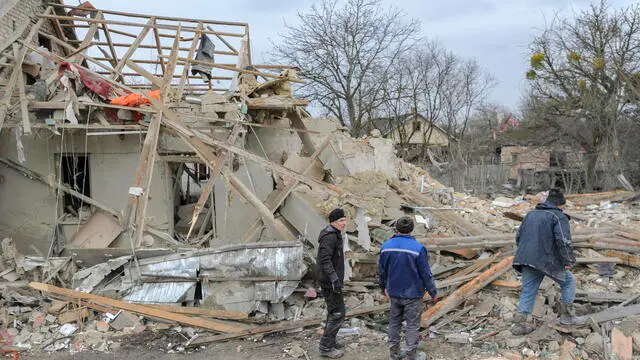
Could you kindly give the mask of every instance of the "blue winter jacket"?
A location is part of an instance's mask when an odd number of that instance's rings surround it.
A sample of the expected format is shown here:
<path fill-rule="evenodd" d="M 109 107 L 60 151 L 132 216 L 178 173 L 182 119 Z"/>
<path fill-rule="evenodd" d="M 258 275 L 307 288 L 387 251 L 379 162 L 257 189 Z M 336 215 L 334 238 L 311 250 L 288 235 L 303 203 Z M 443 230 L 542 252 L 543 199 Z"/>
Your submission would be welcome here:
<path fill-rule="evenodd" d="M 393 297 L 409 299 L 423 298 L 426 289 L 432 298 L 437 295 L 437 291 L 428 261 L 428 256 L 426 248 L 421 244 L 417 242 L 413 236 L 407 235 L 394 235 L 382 245 L 378 265 L 379 284 L 382 288 L 387 290 L 389 296 Z"/>
<path fill-rule="evenodd" d="M 569 224 L 569 218 L 563 211 L 553 204 L 549 203 L 537 204 L 536 209 L 529 212 L 522 221 L 516 236 L 517 250 L 512 266 L 520 273 L 522 266 L 530 266 L 542 272 L 546 275 L 558 281 L 563 281 L 565 266 L 574 266 L 575 262 Z"/>

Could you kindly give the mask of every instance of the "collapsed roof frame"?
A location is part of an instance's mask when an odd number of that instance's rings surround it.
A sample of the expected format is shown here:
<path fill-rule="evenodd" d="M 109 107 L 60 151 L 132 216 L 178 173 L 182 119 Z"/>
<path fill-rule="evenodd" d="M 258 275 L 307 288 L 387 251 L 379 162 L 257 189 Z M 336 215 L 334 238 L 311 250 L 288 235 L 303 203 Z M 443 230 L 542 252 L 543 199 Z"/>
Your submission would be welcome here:
<path fill-rule="evenodd" d="M 198 63 L 216 68 L 232 75 L 225 78 L 231 82 L 228 89 L 210 89 L 224 91 L 249 110 L 277 111 L 280 115 L 287 114 L 291 121 L 292 130 L 298 132 L 306 153 L 316 159 L 326 144 L 316 149 L 302 120 L 307 115 L 297 107 L 308 105 L 306 100 L 277 96 L 275 103 L 257 94 L 271 86 L 288 82 L 303 82 L 290 74 L 277 75 L 251 69 L 287 70 L 294 67 L 277 65 L 260 65 L 251 67 L 247 24 L 218 22 L 151 16 L 92 9 L 50 3 L 26 38 L 13 43 L 14 57 L 12 79 L 6 87 L 0 120 L 1 129 L 16 83 L 19 88 L 22 82 L 18 80 L 25 56 L 29 49 L 57 63 L 70 63 L 83 71 L 97 73 L 89 68 L 89 64 L 101 67 L 108 76 L 102 79 L 122 93 L 139 93 L 141 88 L 160 89 L 161 100 L 142 93 L 152 106 L 133 110 L 147 113 L 153 117 L 149 125 L 89 124 L 79 126 L 75 124 L 56 124 L 55 128 L 102 128 L 111 130 L 120 129 L 147 129 L 138 167 L 134 178 L 124 216 L 119 219 L 130 239 L 132 252 L 141 245 L 149 186 L 157 151 L 158 136 L 161 128 L 182 139 L 211 170 L 211 177 L 194 213 L 194 219 L 198 216 L 210 192 L 215 177 L 220 173 L 227 179 L 233 190 L 256 208 L 262 221 L 276 229 L 284 239 L 293 240 L 294 236 L 286 226 L 275 220 L 273 213 L 298 183 L 327 189 L 332 193 L 345 196 L 343 191 L 329 184 L 311 178 L 235 146 L 235 134 L 244 125 L 252 126 L 249 113 L 236 122 L 227 141 L 217 141 L 204 132 L 181 121 L 183 116 L 172 109 L 176 102 L 166 103 L 165 89 L 178 87 L 177 103 L 182 102 L 182 94 L 199 90 L 202 85 L 194 87 L 189 82 L 188 70 L 191 64 Z M 292 180 L 291 186 L 274 191 L 273 203 L 264 203 L 231 172 L 224 168 L 227 152 L 255 161 Z M 220 54 L 237 58 L 236 65 L 193 60 L 193 53 L 200 37 L 207 34 L 216 35 L 230 50 Z M 154 31 L 155 47 L 160 72 L 151 71 L 143 66 L 151 61 L 132 57 L 141 49 L 150 49 L 140 46 L 150 31 Z M 124 33 L 117 26 L 135 26 L 139 31 L 122 56 L 116 53 L 113 36 Z M 30 110 L 45 109 L 62 109 L 65 104 L 59 101 L 33 102 L 21 96 L 19 104 L 24 114 Z M 94 36 L 101 31 L 112 54 L 103 60 L 89 55 L 90 51 L 99 47 L 103 43 L 94 41 Z M 64 57 L 37 47 L 36 36 L 43 36 L 61 47 Z M 95 13 L 94 17 L 56 15 L 55 8 L 70 8 Z M 260 83 L 254 81 L 252 90 L 234 88 L 234 82 L 241 83 L 245 74 L 255 79 L 259 76 L 268 81 Z M 210 25 L 238 26 L 244 28 L 244 34 L 210 31 Z M 65 37 L 63 28 L 87 29 L 82 40 L 70 40 Z M 104 19 L 105 14 L 148 19 L 146 24 Z M 133 109 L 129 107 L 98 102 L 84 103 L 76 99 L 77 105 L 102 108 Z M 141 87 L 126 82 L 127 70 L 149 82 Z M 56 88 L 58 84 L 59 70 L 46 76 L 46 86 Z M 53 22 L 57 37 L 40 30 L 46 20 Z M 165 47 L 158 38 L 173 38 L 170 55 L 163 55 Z M 178 22 L 197 22 L 197 27 L 158 23 L 158 20 Z M 180 56 L 182 40 L 191 42 L 187 57 Z M 224 36 L 242 37 L 238 51 Z M 28 116 L 22 116 L 23 127 L 28 135 L 31 128 Z M 183 28 L 192 34 L 191 38 L 182 38 Z M 42 128 L 50 125 L 36 123 L 34 127 Z M 160 29 L 174 31 L 170 35 L 159 31 Z M 87 22 L 86 27 L 76 24 L 76 22 Z"/>

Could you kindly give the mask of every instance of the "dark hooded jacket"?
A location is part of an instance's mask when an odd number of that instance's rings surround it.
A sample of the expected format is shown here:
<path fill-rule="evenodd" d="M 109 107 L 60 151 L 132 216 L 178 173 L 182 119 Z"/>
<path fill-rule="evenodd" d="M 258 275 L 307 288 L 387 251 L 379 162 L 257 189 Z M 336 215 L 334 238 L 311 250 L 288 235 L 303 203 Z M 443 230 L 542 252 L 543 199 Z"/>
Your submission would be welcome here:
<path fill-rule="evenodd" d="M 565 267 L 575 265 L 575 258 L 572 245 L 569 224 L 569 218 L 563 211 L 553 204 L 547 202 L 537 205 L 535 209 L 527 214 L 519 228 L 516 237 L 517 251 L 513 263 L 514 268 L 520 273 L 522 266 L 531 266 L 557 281 L 563 281 Z"/>
<path fill-rule="evenodd" d="M 339 230 L 329 225 L 320 232 L 318 240 L 319 245 L 317 258 L 318 274 L 318 279 L 321 286 L 330 288 L 333 282 L 338 279 L 341 286 L 344 280 L 344 266 L 343 239 Z"/>

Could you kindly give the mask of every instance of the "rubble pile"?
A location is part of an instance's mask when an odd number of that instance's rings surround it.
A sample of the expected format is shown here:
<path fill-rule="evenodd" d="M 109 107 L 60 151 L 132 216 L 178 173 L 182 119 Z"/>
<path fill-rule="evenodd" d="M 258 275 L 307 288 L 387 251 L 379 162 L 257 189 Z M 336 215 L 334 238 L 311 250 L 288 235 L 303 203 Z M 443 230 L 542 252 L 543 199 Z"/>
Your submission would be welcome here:
<path fill-rule="evenodd" d="M 324 320 L 324 302 L 315 281 L 317 238 L 332 208 L 344 207 L 348 221 L 344 241 L 346 269 L 345 296 L 350 321 L 340 334 L 349 339 L 351 349 L 365 352 L 384 342 L 389 305 L 378 289 L 376 263 L 380 245 L 393 234 L 394 220 L 406 214 L 415 217 L 415 238 L 427 247 L 437 286 L 445 299 L 433 305 L 427 295 L 422 324 L 430 353 L 453 347 L 456 358 L 480 358 L 489 356 L 600 359 L 638 346 L 640 218 L 635 194 L 619 192 L 568 196 L 574 245 L 578 254 L 578 312 L 590 319 L 590 327 L 575 329 L 556 326 L 558 290 L 554 283 L 543 283 L 533 315 L 539 329 L 525 337 L 514 337 L 508 332 L 520 285 L 518 274 L 511 269 L 517 224 L 546 194 L 484 200 L 444 187 L 423 170 L 396 158 L 393 141 L 375 136 L 355 140 L 333 119 L 311 117 L 304 108 L 308 101 L 294 97 L 291 84 L 301 82 L 292 66 L 252 64 L 247 24 L 116 13 L 91 7 L 46 3 L 34 17 L 36 25 L 7 42 L 2 70 L 4 102 L 0 104 L 0 123 L 3 127 L 0 155 L 2 178 L 7 180 L 0 209 L 7 238 L 1 242 L 2 336 L 5 345 L 21 351 L 115 351 L 132 334 L 163 334 L 172 338 L 161 349 L 168 352 L 194 351 L 213 343 L 277 333 L 306 332 L 313 338 Z M 111 21 L 108 15 L 126 16 L 139 31 L 122 57 L 117 56 L 111 36 L 122 36 L 121 21 Z M 97 23 L 102 23 L 111 55 L 101 48 L 104 58 L 95 58 Z M 291 344 L 283 352 L 293 358 L 308 356 L 300 344 Z M 132 56 L 140 48 L 158 52 L 152 60 Z M 140 45 L 150 30 L 156 33 L 155 45 Z M 31 88 L 22 91 L 24 72 L 30 75 Z M 33 41 L 47 37 L 55 46 L 45 47 Z M 237 33 L 214 30 L 224 26 L 240 28 Z M 128 76 L 142 77 L 143 83 L 127 81 Z M 215 89 L 213 80 L 229 86 Z M 54 30 L 64 24 L 66 35 Z M 155 73 L 144 64 L 157 64 Z M 33 202 L 45 204 L 35 212 Z"/>

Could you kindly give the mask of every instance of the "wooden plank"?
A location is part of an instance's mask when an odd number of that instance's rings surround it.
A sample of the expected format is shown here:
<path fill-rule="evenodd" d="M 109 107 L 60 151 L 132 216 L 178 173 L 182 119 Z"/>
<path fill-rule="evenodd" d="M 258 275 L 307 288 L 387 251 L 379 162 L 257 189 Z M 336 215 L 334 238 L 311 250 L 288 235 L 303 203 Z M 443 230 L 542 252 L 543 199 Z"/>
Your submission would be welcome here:
<path fill-rule="evenodd" d="M 147 23 L 148 26 L 144 27 L 120 60 L 118 62 L 114 70 L 117 73 L 119 73 L 124 67 L 127 61 L 133 54 L 137 49 L 137 47 L 144 39 L 148 33 L 152 26 L 156 26 L 156 21 L 155 17 L 151 17 Z M 114 74 L 110 77 L 113 81 L 119 77 L 119 74 Z"/>
<path fill-rule="evenodd" d="M 281 79 L 281 76 L 263 72 L 243 69 L 238 69 L 235 67 L 230 65 L 226 65 L 204 61 L 197 60 L 193 59 L 188 59 L 183 57 L 179 57 L 178 60 L 187 63 L 191 63 L 207 65 L 215 68 L 237 72 L 256 75 L 257 76 L 261 76 L 266 78 L 270 78 Z M 294 79 L 287 79 L 288 82 L 304 83 L 304 80 Z"/>
<path fill-rule="evenodd" d="M 2 99 L 0 103 L 0 133 L 6 117 L 6 116 L 15 87 L 18 81 L 22 79 L 22 63 L 26 53 L 26 48 L 23 47 L 18 55 L 14 58 L 14 66 L 11 75 L 7 84 L 4 88 L 4 94 Z"/>
<path fill-rule="evenodd" d="M 223 167 L 227 156 L 227 151 L 221 151 L 216 161 L 214 168 L 210 168 L 210 177 L 207 183 L 203 189 L 195 206 L 191 221 L 191 224 L 187 236 L 188 240 L 200 214 L 213 189 L 215 182 Z M 242 128 L 241 124 L 235 124 L 230 134 L 227 139 L 227 143 L 234 144 Z"/>
<path fill-rule="evenodd" d="M 164 60 L 162 57 L 163 53 L 162 52 L 162 47 L 158 29 L 154 27 L 153 30 L 156 48 L 158 52 L 160 64 L 161 69 L 163 73 L 163 75 L 166 74 L 166 69 L 165 65 Z"/>
<path fill-rule="evenodd" d="M 576 347 L 576 344 L 567 339 L 566 338 L 561 346 L 559 360 L 571 360 L 575 359 L 574 354 L 573 356 L 573 351 Z"/>
<path fill-rule="evenodd" d="M 223 333 L 234 333 L 243 331 L 244 327 L 240 326 L 230 325 L 229 323 L 199 318 L 194 318 L 179 314 L 143 305 L 125 302 L 91 294 L 84 293 L 68 289 L 61 288 L 43 283 L 32 282 L 28 285 L 34 289 L 49 293 L 87 300 L 87 307 L 93 303 L 104 306 L 108 306 L 137 313 L 146 316 L 155 317 L 196 327 Z"/>
<path fill-rule="evenodd" d="M 234 188 L 239 191 L 244 198 L 253 205 L 263 219 L 278 232 L 283 236 L 283 240 L 295 240 L 295 237 L 284 224 L 275 220 L 273 214 L 255 194 L 249 189 L 231 172 L 225 169 L 222 172 L 223 174 Z"/>
<path fill-rule="evenodd" d="M 48 19 L 68 20 L 71 21 L 85 22 L 91 24 L 100 24 L 105 23 L 113 25 L 129 26 L 134 27 L 142 27 L 148 29 L 152 27 L 157 27 L 158 29 L 173 30 L 177 29 L 178 25 L 160 24 L 156 24 L 152 25 L 135 22 L 118 21 L 112 20 L 96 19 L 56 15 L 38 15 L 38 17 Z M 244 34 L 213 31 L 204 30 L 186 26 L 182 26 L 182 30 L 186 32 L 190 32 L 215 35 L 217 34 L 222 36 L 237 37 L 243 38 Z M 154 16 L 152 17 L 156 18 L 158 17 Z"/>
<path fill-rule="evenodd" d="M 218 25 L 223 25 L 243 27 L 247 26 L 247 23 L 239 22 L 218 21 L 197 19 L 189 18 L 171 17 L 165 16 L 156 16 L 157 19 L 162 20 L 166 20 L 180 22 L 202 22 L 207 24 Z M 77 9 L 87 11 L 101 11 L 106 14 L 118 15 L 128 17 L 148 18 L 152 16 L 149 15 L 116 11 L 112 10 L 92 9 L 88 9 L 75 6 L 69 5 L 53 2 L 49 2 L 48 5 L 67 9 Z"/>
<path fill-rule="evenodd" d="M 295 180 L 290 180 L 288 184 L 283 188 L 274 190 L 273 192 L 269 194 L 265 202 L 265 204 L 272 213 L 276 211 L 293 190 L 299 185 L 299 181 Z M 302 175 L 304 175 L 313 168 L 315 161 L 322 152 L 329 144 L 333 137 L 332 133 L 325 138 L 325 140 L 322 145 L 316 149 L 309 159 L 310 159 L 309 165 L 303 170 Z M 258 219 L 251 224 L 243 236 L 241 242 L 248 242 L 252 240 L 260 229 L 260 220 Z"/>
<path fill-rule="evenodd" d="M 195 53 L 198 42 L 200 35 L 195 33 L 188 53 L 188 57 L 186 59 L 182 58 L 185 62 L 183 65 L 182 74 L 179 83 L 178 87 L 177 94 L 178 99 L 181 99 L 184 90 L 190 65 L 189 61 L 194 58 Z M 201 22 L 198 22 L 196 29 L 201 30 L 203 26 Z M 160 59 L 163 55 L 159 55 Z"/>
<path fill-rule="evenodd" d="M 633 342 L 631 336 L 627 336 L 615 326 L 611 331 L 611 341 L 612 351 L 616 356 L 617 360 L 632 360 L 632 356 L 633 350 L 632 346 Z"/>
<path fill-rule="evenodd" d="M 20 68 L 20 71 L 17 82 L 21 112 L 22 121 L 24 134 L 31 135 L 31 126 L 29 118 L 28 103 L 26 98 L 25 89 L 25 77 Z M 19 59 L 20 57 L 19 47 L 17 43 L 13 43 L 13 51 L 15 59 Z"/>
<path fill-rule="evenodd" d="M 106 42 L 109 48 L 111 56 L 113 60 L 111 63 L 114 68 L 116 67 L 119 60 L 109 31 L 108 25 L 104 22 L 102 25 L 103 32 L 107 41 Z"/>
<path fill-rule="evenodd" d="M 259 326 L 251 329 L 236 333 L 201 337 L 185 345 L 186 346 L 190 347 L 202 345 L 214 342 L 224 341 L 259 334 L 264 334 L 289 330 L 318 325 L 327 320 L 324 318 L 318 318 L 316 319 L 297 321 L 289 321 L 274 325 Z M 348 318 L 373 313 L 388 311 L 390 307 L 389 303 L 368 308 L 352 310 L 347 311 L 346 316 Z"/>
<path fill-rule="evenodd" d="M 431 307 L 421 315 L 421 323 L 422 327 L 427 327 L 462 303 L 470 296 L 474 294 L 496 279 L 512 267 L 513 255 L 505 258 L 485 271 L 469 282 L 464 285 L 442 300 Z"/>
<path fill-rule="evenodd" d="M 592 318 L 595 323 L 600 323 L 614 320 L 622 318 L 628 316 L 640 314 L 640 304 L 623 307 L 613 307 L 594 314 L 589 315 L 585 315 L 585 318 Z"/>
<path fill-rule="evenodd" d="M 187 307 L 167 305 L 150 304 L 149 307 L 155 308 L 178 314 L 191 315 L 215 318 L 229 320 L 244 320 L 248 319 L 248 314 L 242 312 L 222 310 L 205 308 L 201 307 Z"/>
<path fill-rule="evenodd" d="M 636 268 L 640 268 L 640 256 L 627 253 L 615 250 L 609 250 L 603 250 L 604 255 L 611 257 L 615 257 L 621 260 L 620 264 Z"/>

